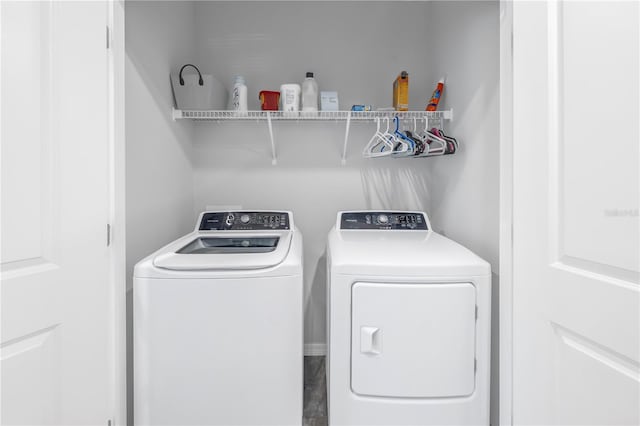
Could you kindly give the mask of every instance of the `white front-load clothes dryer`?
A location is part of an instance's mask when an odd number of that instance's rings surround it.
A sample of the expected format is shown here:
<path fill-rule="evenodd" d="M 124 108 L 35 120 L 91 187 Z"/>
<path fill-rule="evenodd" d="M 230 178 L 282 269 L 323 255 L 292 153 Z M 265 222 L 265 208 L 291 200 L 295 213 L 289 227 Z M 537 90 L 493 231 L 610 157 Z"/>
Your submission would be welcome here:
<path fill-rule="evenodd" d="M 195 231 L 171 243 L 139 262 L 134 269 L 134 415 L 136 425 L 301 425 L 303 404 L 303 314 L 302 237 L 296 228 L 291 212 L 236 211 L 232 212 L 205 212 L 200 215 Z"/>
<path fill-rule="evenodd" d="M 330 231 L 328 239 L 328 339 L 327 371 L 328 383 L 328 413 L 330 426 L 347 425 L 489 425 L 490 357 L 490 300 L 491 286 L 490 265 L 466 248 L 432 231 L 426 214 L 417 212 L 363 211 L 339 213 L 336 226 Z"/>

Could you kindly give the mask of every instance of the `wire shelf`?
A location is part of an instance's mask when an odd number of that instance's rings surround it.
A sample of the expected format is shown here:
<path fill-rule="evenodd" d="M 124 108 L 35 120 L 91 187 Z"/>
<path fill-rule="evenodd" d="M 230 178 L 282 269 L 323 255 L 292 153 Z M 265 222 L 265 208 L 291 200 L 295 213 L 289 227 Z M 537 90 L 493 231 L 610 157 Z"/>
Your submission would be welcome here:
<path fill-rule="evenodd" d="M 427 120 L 427 124 L 434 124 L 439 128 L 443 128 L 444 120 L 453 120 L 453 110 L 435 111 L 328 111 L 306 112 L 268 111 L 239 111 L 217 110 L 181 110 L 173 108 L 172 115 L 174 120 L 183 119 L 189 119 L 195 121 L 249 121 L 266 122 L 271 146 L 272 164 L 277 164 L 276 145 L 273 132 L 272 121 L 333 121 L 346 123 L 342 157 L 342 165 L 346 164 L 347 147 L 351 122 L 370 123 L 383 118 L 392 119 L 396 117 L 403 120 Z"/>
<path fill-rule="evenodd" d="M 276 111 L 248 111 L 244 112 L 223 110 L 185 110 L 173 109 L 173 119 L 189 119 L 199 121 L 250 120 L 299 121 L 365 121 L 369 122 L 379 118 L 392 118 L 397 116 L 402 119 L 422 119 L 426 118 L 436 120 L 451 120 L 453 117 L 453 110 L 439 111 L 340 111 L 298 112 Z"/>

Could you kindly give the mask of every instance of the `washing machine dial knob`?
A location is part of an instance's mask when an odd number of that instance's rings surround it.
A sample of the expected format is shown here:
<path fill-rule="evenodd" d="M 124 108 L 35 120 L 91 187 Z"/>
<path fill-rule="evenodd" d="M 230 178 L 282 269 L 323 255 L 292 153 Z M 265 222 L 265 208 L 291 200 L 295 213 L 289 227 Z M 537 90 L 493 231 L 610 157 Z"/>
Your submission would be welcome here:
<path fill-rule="evenodd" d="M 240 221 L 244 224 L 246 224 L 250 222 L 250 216 L 247 214 L 243 214 L 242 216 L 241 214 Z"/>
<path fill-rule="evenodd" d="M 389 218 L 387 215 L 381 214 L 379 215 L 378 215 L 377 219 L 380 224 L 386 224 L 389 222 Z"/>

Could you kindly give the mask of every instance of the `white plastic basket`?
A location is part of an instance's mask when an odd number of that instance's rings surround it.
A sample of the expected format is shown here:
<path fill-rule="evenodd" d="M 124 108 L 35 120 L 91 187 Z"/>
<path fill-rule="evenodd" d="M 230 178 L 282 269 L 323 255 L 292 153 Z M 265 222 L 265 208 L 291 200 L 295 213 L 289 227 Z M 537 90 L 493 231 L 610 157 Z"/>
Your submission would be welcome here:
<path fill-rule="evenodd" d="M 180 72 L 171 74 L 171 83 L 176 104 L 176 108 L 186 110 L 222 110 L 226 108 L 228 94 L 225 88 L 213 75 L 201 74 L 198 68 L 191 64 L 186 64 L 181 68 Z M 186 67 L 192 67 L 198 73 L 187 74 L 184 72 Z"/>

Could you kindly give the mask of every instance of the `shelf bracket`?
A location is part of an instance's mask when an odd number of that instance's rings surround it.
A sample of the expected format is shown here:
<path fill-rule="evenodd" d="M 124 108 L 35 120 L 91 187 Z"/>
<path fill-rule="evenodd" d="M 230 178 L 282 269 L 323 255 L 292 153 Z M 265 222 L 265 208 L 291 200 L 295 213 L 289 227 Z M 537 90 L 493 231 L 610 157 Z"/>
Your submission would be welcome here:
<path fill-rule="evenodd" d="M 276 151 L 274 138 L 273 133 L 271 114 L 270 112 L 267 112 L 267 121 L 270 140 L 271 145 L 272 159 L 272 165 L 276 165 L 277 163 Z"/>
<path fill-rule="evenodd" d="M 349 111 L 346 118 L 345 138 L 344 139 L 342 158 L 341 162 L 343 166 L 346 165 L 346 160 L 348 141 L 349 133 L 350 129 L 351 115 L 351 111 Z"/>

